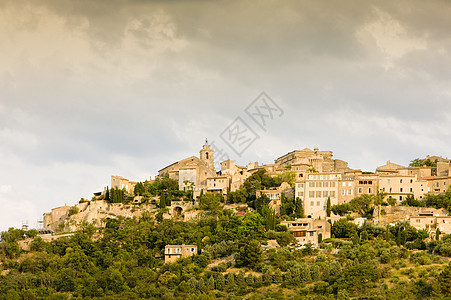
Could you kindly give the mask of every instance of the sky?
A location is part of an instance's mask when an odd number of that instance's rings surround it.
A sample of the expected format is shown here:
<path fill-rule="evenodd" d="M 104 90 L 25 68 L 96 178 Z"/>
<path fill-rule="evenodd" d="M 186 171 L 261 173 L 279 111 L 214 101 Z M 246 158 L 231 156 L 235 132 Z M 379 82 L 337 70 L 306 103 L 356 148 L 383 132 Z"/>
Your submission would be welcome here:
<path fill-rule="evenodd" d="M 372 1 L 344 0 L 242 1 L 48 0 L 0 0 L 0 231 L 26 223 L 34 228 L 44 212 L 65 204 L 72 205 L 109 185 L 111 175 L 119 175 L 134 181 L 144 181 L 170 163 L 199 153 L 206 137 L 216 147 L 216 157 L 229 157 L 242 166 L 250 162 L 273 163 L 275 158 L 293 150 L 307 148 L 333 151 L 336 158 L 348 161 L 351 168 L 373 171 L 388 160 L 405 166 L 414 158 L 430 155 L 451 156 L 451 1 Z M 251 135 L 237 138 L 241 129 Z"/>

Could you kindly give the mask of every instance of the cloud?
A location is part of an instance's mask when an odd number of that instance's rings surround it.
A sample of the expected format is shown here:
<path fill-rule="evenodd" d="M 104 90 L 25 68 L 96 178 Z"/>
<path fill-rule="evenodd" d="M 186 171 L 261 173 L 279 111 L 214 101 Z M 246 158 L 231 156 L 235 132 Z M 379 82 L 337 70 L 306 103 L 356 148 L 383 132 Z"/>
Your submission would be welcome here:
<path fill-rule="evenodd" d="M 349 161 L 352 167 L 370 170 L 390 159 L 405 163 L 424 154 L 448 155 L 450 117 L 446 110 L 450 102 L 451 39 L 449 35 L 451 6 L 447 1 L 380 1 L 372 4 L 362 1 L 214 1 L 171 1 L 113 0 L 88 1 L 50 0 L 7 0 L 0 2 L 0 164 L 2 184 L 12 189 L 0 199 L 12 204 L 0 216 L 0 227 L 7 228 L 12 210 L 16 219 L 23 219 L 17 213 L 31 201 L 35 206 L 27 215 L 40 217 L 44 211 L 67 202 L 72 204 L 108 183 L 111 175 L 122 175 L 134 180 L 143 180 L 162 167 L 179 159 L 197 154 L 205 138 L 216 141 L 222 150 L 233 153 L 219 138 L 219 134 L 238 116 L 245 117 L 244 109 L 264 90 L 285 110 L 284 116 L 271 123 L 266 132 L 255 126 L 260 138 L 241 157 L 231 156 L 243 165 L 256 159 L 270 164 L 277 157 L 296 148 L 315 147 L 334 151 L 336 157 Z"/>

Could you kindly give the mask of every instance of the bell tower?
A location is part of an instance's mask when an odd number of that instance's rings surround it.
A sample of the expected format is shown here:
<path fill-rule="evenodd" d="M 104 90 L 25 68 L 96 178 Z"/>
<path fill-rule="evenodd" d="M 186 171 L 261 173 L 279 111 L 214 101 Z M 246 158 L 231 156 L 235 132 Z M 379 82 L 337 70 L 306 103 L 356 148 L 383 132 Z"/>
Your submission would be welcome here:
<path fill-rule="evenodd" d="M 206 139 L 202 149 L 200 151 L 200 159 L 204 162 L 205 162 L 209 169 L 214 169 L 214 151 L 210 146 L 208 143 L 208 139 Z"/>

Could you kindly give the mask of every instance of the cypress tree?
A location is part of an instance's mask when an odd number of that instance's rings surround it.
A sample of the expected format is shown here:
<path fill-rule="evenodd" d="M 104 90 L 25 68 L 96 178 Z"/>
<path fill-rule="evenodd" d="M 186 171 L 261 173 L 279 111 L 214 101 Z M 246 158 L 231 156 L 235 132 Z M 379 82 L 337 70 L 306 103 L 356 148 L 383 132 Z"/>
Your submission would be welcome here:
<path fill-rule="evenodd" d="M 110 202 L 110 194 L 109 187 L 107 186 L 105 194 L 105 200 L 108 202 Z"/>
<path fill-rule="evenodd" d="M 221 291 L 224 290 L 225 286 L 225 279 L 222 273 L 219 273 L 215 281 L 215 285 L 216 289 Z"/>
<path fill-rule="evenodd" d="M 301 198 L 297 197 L 295 201 L 295 213 L 297 217 L 303 218 L 304 216 L 304 212 L 303 203 Z"/>
<path fill-rule="evenodd" d="M 327 205 L 326 209 L 327 217 L 330 217 L 331 211 L 331 201 L 329 196 L 327 200 Z"/>
<path fill-rule="evenodd" d="M 215 289 L 215 281 L 213 277 L 214 276 L 210 276 L 210 278 L 208 280 L 206 285 L 207 291 L 210 291 Z"/>
<path fill-rule="evenodd" d="M 166 208 L 166 201 L 165 197 L 166 198 L 164 194 L 163 193 L 160 197 L 160 200 L 159 205 L 160 209 L 162 209 Z"/>

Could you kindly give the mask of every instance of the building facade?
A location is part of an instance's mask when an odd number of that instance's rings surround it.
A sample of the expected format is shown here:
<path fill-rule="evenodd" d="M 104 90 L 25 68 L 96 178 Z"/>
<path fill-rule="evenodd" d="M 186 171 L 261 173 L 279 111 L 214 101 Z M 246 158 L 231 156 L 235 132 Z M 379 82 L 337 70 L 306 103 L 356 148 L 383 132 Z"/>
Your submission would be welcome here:
<path fill-rule="evenodd" d="M 181 245 L 166 245 L 165 248 L 164 252 L 165 258 L 165 263 L 170 263 L 174 262 L 178 259 L 183 257 L 189 257 L 194 255 L 197 254 L 197 245 L 187 245 L 183 244 Z"/>
<path fill-rule="evenodd" d="M 310 218 L 301 218 L 294 221 L 283 221 L 279 224 L 286 226 L 296 239 L 300 245 L 304 245 L 310 243 L 317 247 L 322 240 L 331 237 L 331 227 L 330 223 L 325 220 L 317 220 Z"/>

